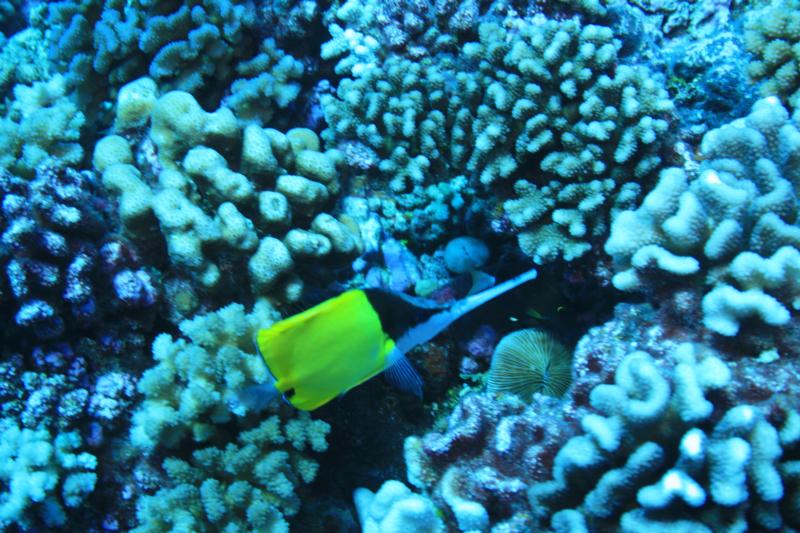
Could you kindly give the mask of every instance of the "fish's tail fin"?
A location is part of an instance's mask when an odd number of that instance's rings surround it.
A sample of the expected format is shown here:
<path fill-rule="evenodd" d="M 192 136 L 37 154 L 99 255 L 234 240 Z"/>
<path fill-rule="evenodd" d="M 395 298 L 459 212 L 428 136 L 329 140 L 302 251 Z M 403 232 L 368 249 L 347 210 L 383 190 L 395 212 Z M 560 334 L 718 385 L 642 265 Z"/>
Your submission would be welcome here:
<path fill-rule="evenodd" d="M 236 396 L 238 403 L 249 411 L 257 413 L 264 410 L 274 401 L 281 396 L 281 392 L 275 387 L 275 380 L 270 377 L 267 382 L 249 385 L 237 391 Z"/>
<path fill-rule="evenodd" d="M 264 365 L 267 374 L 266 381 L 262 383 L 252 383 L 236 391 L 236 399 L 239 405 L 249 411 L 259 412 L 267 408 L 266 407 L 282 395 L 275 385 L 276 381 L 264 359 L 259 341 L 259 333 L 265 330 L 257 330 L 253 336 L 253 340 L 255 351 L 258 357 Z"/>

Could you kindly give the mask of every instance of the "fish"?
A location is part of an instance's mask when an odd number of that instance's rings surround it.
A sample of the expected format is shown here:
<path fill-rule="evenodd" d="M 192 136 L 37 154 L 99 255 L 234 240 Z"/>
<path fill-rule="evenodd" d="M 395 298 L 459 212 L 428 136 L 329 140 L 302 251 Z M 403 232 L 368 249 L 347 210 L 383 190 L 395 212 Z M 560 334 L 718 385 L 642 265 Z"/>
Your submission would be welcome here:
<path fill-rule="evenodd" d="M 531 269 L 509 280 L 474 293 L 449 305 L 444 305 L 428 300 L 377 288 L 351 289 L 306 310 L 257 331 L 255 344 L 269 371 L 268 382 L 248 387 L 240 396 L 240 401 L 251 409 L 259 410 L 279 396 L 299 410 L 311 411 L 320 407 L 384 371 L 390 381 L 401 389 L 422 396 L 422 381 L 406 356 L 412 349 L 431 340 L 460 317 L 511 289 L 536 278 L 537 269 Z M 482 289 L 488 284 L 485 277 L 476 281 Z"/>

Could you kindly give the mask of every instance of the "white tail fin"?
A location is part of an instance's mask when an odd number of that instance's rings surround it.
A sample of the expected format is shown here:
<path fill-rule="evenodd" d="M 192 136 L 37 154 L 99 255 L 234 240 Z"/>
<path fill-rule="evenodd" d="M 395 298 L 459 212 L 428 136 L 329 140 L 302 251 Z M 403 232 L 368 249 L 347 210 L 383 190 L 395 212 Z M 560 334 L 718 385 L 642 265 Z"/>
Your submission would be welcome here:
<path fill-rule="evenodd" d="M 273 379 L 269 379 L 267 382 L 259 384 L 253 384 L 236 391 L 236 399 L 240 405 L 248 411 L 256 412 L 257 413 L 265 409 L 275 400 L 282 395 L 275 386 Z M 245 413 L 236 413 L 242 415 Z"/>
<path fill-rule="evenodd" d="M 415 347 L 432 339 L 457 319 L 485 303 L 510 290 L 526 282 L 536 278 L 537 272 L 534 268 L 511 279 L 477 294 L 471 295 L 457 302 L 447 309 L 432 316 L 426 321 L 413 327 L 402 336 L 397 342 L 395 350 L 399 352 L 398 356 L 403 355 Z"/>

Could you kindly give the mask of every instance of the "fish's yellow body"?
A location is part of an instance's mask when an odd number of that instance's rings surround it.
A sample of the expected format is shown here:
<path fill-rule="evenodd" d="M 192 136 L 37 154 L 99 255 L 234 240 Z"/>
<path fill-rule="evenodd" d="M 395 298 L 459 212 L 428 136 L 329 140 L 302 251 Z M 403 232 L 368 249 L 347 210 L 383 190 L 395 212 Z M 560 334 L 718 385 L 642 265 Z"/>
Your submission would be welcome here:
<path fill-rule="evenodd" d="M 429 341 L 464 314 L 505 292 L 536 277 L 536 270 L 532 269 L 504 282 L 464 298 L 445 307 L 380 289 L 349 290 L 314 307 L 259 331 L 255 342 L 274 380 L 246 388 L 241 395 L 241 402 L 257 410 L 279 395 L 301 410 L 314 410 L 383 371 L 387 371 L 387 378 L 401 389 L 422 397 L 422 381 L 405 355 L 415 347 Z"/>
<path fill-rule="evenodd" d="M 299 410 L 313 410 L 385 370 L 389 362 L 388 357 L 395 347 L 395 342 L 384 332 L 379 316 L 362 290 L 350 290 L 296 315 L 292 316 L 258 332 L 257 341 L 258 347 L 270 371 L 276 380 L 275 387 Z"/>

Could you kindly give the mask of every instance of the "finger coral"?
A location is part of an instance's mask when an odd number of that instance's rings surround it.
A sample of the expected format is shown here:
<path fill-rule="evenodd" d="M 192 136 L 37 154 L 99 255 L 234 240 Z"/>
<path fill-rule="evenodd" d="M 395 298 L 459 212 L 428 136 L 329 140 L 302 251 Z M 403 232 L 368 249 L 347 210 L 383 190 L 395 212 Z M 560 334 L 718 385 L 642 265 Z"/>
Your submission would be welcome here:
<path fill-rule="evenodd" d="M 137 514 L 140 525 L 131 531 L 145 533 L 179 529 L 201 532 L 254 530 L 273 533 L 286 533 L 290 528 L 285 518 L 297 514 L 301 501 L 295 490 L 296 485 L 311 483 L 316 476 L 318 465 L 306 452 L 321 452 L 328 448 L 324 438 L 329 428 L 323 421 L 309 421 L 307 415 L 288 422 L 283 427 L 276 416 L 270 417 L 254 428 L 241 433 L 235 443 L 231 442 L 223 448 L 204 448 L 194 451 L 189 459 L 168 458 L 162 463 L 168 479 L 167 484 L 154 494 L 141 497 L 138 502 Z"/>
<path fill-rule="evenodd" d="M 431 186 L 465 180 L 461 200 L 441 202 L 442 222 L 458 223 L 477 194 L 475 188 L 516 182 L 515 193 L 504 205 L 523 251 L 541 263 L 562 256 L 571 260 L 589 251 L 593 238 L 608 230 L 608 211 L 615 205 L 634 200 L 638 182 L 646 181 L 659 166 L 673 106 L 665 91 L 645 68 L 622 65 L 617 56 L 621 45 L 607 26 L 583 25 L 576 20 L 548 20 L 542 24 L 522 24 L 512 32 L 496 23 L 484 22 L 477 27 L 478 39 L 464 44 L 464 55 L 444 62 L 425 57 L 418 60 L 391 54 L 381 63 L 342 80 L 335 95 L 327 95 L 321 100 L 329 126 L 322 139 L 341 148 L 345 156 L 367 152 L 374 156 L 349 161 L 354 164 L 365 161 L 368 174 L 384 181 L 397 198 L 382 200 L 388 216 L 394 211 L 413 213 L 420 208 L 413 199 L 435 194 Z M 421 231 L 414 237 L 423 243 L 432 236 Z M 397 228 L 403 234 L 409 229 L 400 224 Z M 529 169 L 536 169 L 537 177 L 529 176 Z"/>
<path fill-rule="evenodd" d="M 798 408 L 795 395 L 797 368 L 791 359 L 767 364 L 751 359 L 730 363 L 704 344 L 671 340 L 656 321 L 657 315 L 646 306 L 620 305 L 613 320 L 586 333 L 576 348 L 572 387 L 562 402 L 536 394 L 528 405 L 513 397 L 476 392 L 463 396 L 450 414 L 425 435 L 407 437 L 404 447 L 408 482 L 420 492 L 421 504 L 441 508 L 446 525 L 454 531 L 553 530 L 557 531 L 662 530 L 677 527 L 693 531 L 715 531 L 721 528 L 775 530 L 796 526 L 798 439 Z"/>
<path fill-rule="evenodd" d="M 628 291 L 645 290 L 658 291 L 660 287 L 695 286 L 703 293 L 702 310 L 704 326 L 721 335 L 733 337 L 744 321 L 784 327 L 797 309 L 798 286 L 792 273 L 799 267 L 800 234 L 796 192 L 798 180 L 796 162 L 800 153 L 800 135 L 797 122 L 774 96 L 757 102 L 748 116 L 706 133 L 701 144 L 703 158 L 696 172 L 673 167 L 662 171 L 659 181 L 637 209 L 621 212 L 614 221 L 605 249 L 614 259 L 618 270 L 613 279 L 616 288 Z"/>
<path fill-rule="evenodd" d="M 118 198 L 120 216 L 128 235 L 137 242 L 147 242 L 153 254 L 165 248 L 170 264 L 166 285 L 169 293 L 184 279 L 192 283 L 195 302 L 175 311 L 177 316 L 191 316 L 200 300 L 222 294 L 244 298 L 280 291 L 289 299 L 299 297 L 303 281 L 297 274 L 311 259 L 342 263 L 361 253 L 361 238 L 351 227 L 328 213 L 340 188 L 338 165 L 341 156 L 337 150 L 322 151 L 316 133 L 299 127 L 284 133 L 250 123 L 245 125 L 225 106 L 212 113 L 204 111 L 190 93 L 173 91 L 156 98 L 146 87 L 153 83 L 139 79 L 130 90 L 141 92 L 145 105 L 134 107 L 124 123 L 150 122 L 149 136 L 133 144 L 119 135 L 102 138 L 95 147 L 93 162 L 103 177 L 103 182 Z M 249 272 L 249 285 L 234 281 L 239 272 Z M 124 88 L 120 93 L 120 109 L 126 109 L 128 96 Z M 153 154 L 149 162 L 133 155 Z M 153 235 L 161 237 L 159 246 L 152 242 Z"/>

